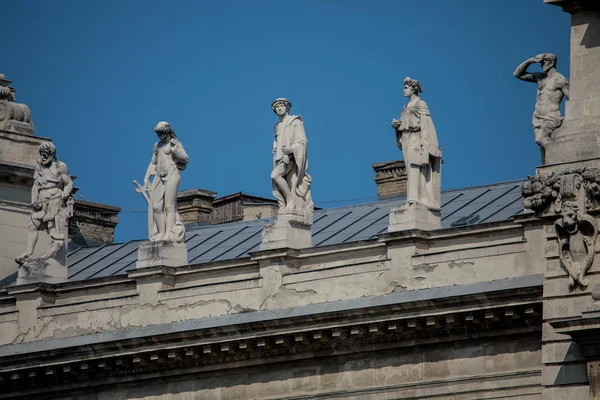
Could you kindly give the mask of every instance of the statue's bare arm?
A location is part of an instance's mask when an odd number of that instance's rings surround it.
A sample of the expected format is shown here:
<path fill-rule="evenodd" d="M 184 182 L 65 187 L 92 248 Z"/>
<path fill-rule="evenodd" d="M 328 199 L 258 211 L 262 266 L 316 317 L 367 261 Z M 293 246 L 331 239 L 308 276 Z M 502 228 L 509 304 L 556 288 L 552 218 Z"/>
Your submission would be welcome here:
<path fill-rule="evenodd" d="M 568 101 L 570 92 L 569 87 L 569 83 L 567 79 L 563 77 L 562 78 L 563 82 L 560 88 L 564 96 Z"/>
<path fill-rule="evenodd" d="M 32 195 L 31 193 L 32 204 L 36 204 L 38 202 L 39 194 L 39 176 L 36 171 L 34 178 L 34 182 L 32 188 Z"/>
<path fill-rule="evenodd" d="M 187 165 L 189 161 L 189 157 L 183 146 L 179 141 L 175 140 L 173 147 L 173 152 L 178 163 Z"/>
<path fill-rule="evenodd" d="M 58 168 L 59 174 L 60 172 L 60 177 L 64 185 L 62 197 L 67 199 L 70 195 L 72 191 L 73 187 L 73 182 L 69 174 L 69 171 L 67 165 L 63 163 L 61 163 Z"/>
<path fill-rule="evenodd" d="M 536 58 L 530 58 L 522 63 L 517 67 L 513 73 L 515 77 L 524 81 L 531 82 L 537 82 L 545 77 L 545 74 L 540 72 L 527 72 L 527 68 L 532 64 L 540 61 Z"/>

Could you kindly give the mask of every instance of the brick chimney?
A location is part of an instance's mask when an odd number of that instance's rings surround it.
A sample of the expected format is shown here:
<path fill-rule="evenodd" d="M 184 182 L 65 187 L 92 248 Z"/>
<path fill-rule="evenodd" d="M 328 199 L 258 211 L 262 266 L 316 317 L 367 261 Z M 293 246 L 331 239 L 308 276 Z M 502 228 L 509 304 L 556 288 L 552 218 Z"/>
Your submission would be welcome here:
<path fill-rule="evenodd" d="M 218 193 L 202 189 L 189 189 L 177 193 L 177 201 L 178 211 L 183 220 L 184 224 L 201 223 L 211 223 L 213 210 L 213 201 Z"/>
<path fill-rule="evenodd" d="M 396 160 L 386 162 L 376 163 L 372 165 L 375 172 L 375 180 L 377 187 L 378 198 L 381 199 L 404 195 L 407 193 L 407 175 L 404 160 Z"/>
<path fill-rule="evenodd" d="M 122 208 L 109 205 L 76 199 L 74 204 L 73 215 L 69 220 L 69 235 L 75 244 L 84 245 L 106 244 L 114 242 L 114 233 L 118 220 L 117 216 Z"/>

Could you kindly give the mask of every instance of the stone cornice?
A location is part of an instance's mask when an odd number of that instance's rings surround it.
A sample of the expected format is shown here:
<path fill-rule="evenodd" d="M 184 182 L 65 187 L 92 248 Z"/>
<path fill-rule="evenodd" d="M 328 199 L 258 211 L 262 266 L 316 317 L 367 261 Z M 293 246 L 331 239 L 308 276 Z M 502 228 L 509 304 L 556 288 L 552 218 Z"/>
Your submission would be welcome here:
<path fill-rule="evenodd" d="M 563 11 L 573 14 L 588 11 L 596 10 L 600 10 L 600 5 L 597 0 L 544 0 L 544 4 L 554 5 L 562 7 Z"/>
<path fill-rule="evenodd" d="M 412 303 L 394 303 L 320 313 L 319 305 L 309 306 L 313 312 L 302 314 L 291 309 L 232 315 L 201 320 L 111 332 L 87 336 L 0 347 L 0 394 L 0 398 L 9 397 L 11 393 L 31 396 L 35 393 L 48 393 L 68 387 L 92 389 L 116 377 L 123 378 L 129 376 L 140 381 L 157 372 L 180 375 L 203 371 L 246 367 L 265 363 L 404 347 L 423 346 L 440 343 L 500 336 L 529 334 L 541 331 L 541 285 L 518 285 L 510 289 L 419 301 L 418 295 Z M 283 312 L 286 318 L 276 317 Z M 187 326 L 183 330 L 177 326 Z"/>

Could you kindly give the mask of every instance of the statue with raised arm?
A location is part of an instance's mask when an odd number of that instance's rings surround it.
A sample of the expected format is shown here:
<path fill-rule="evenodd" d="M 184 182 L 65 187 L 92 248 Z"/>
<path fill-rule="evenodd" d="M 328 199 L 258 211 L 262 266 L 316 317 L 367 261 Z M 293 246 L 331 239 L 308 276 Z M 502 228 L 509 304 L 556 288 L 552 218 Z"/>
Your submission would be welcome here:
<path fill-rule="evenodd" d="M 401 112 L 400 120 L 394 119 L 391 124 L 396 133 L 396 142 L 403 155 L 407 172 L 407 200 L 403 207 L 408 208 L 422 206 L 429 210 L 436 212 L 440 211 L 441 181 L 441 149 L 439 148 L 437 136 L 427 104 L 419 97 L 423 90 L 419 81 L 406 77 L 404 81 L 404 88 L 403 95 L 410 99 Z"/>
<path fill-rule="evenodd" d="M 149 207 L 149 239 L 154 242 L 159 241 L 182 242 L 185 234 L 185 229 L 177 208 L 177 190 L 181 177 L 180 172 L 186 168 L 189 158 L 181 143 L 175 133 L 167 122 L 159 122 L 154 129 L 160 140 L 154 145 L 152 158 L 147 170 L 144 180 L 144 187 L 139 189 L 147 200 Z M 152 183 L 149 179 L 154 176 Z"/>
<path fill-rule="evenodd" d="M 308 173 L 307 142 L 303 121 L 300 116 L 290 115 L 291 102 L 284 98 L 278 98 L 272 104 L 271 108 L 280 119 L 274 126 L 273 161 L 273 170 L 271 174 L 273 193 L 278 201 L 280 213 L 288 210 L 305 211 L 313 212 L 314 206 L 311 197 L 311 177 Z"/>
<path fill-rule="evenodd" d="M 15 260 L 18 264 L 22 265 L 31 261 L 38 239 L 39 231 L 44 230 L 49 233 L 50 239 L 48 246 L 44 254 L 35 260 L 45 260 L 55 256 L 63 247 L 68 235 L 67 233 L 68 227 L 67 220 L 72 215 L 73 201 L 70 197 L 73 189 L 73 183 L 67 165 L 56 158 L 56 147 L 50 142 L 45 142 L 40 145 L 39 150 L 40 157 L 35 168 L 31 199 L 33 208 L 28 227 L 28 237 L 26 251 Z"/>
<path fill-rule="evenodd" d="M 569 83 L 567 79 L 556 70 L 557 58 L 555 54 L 549 53 L 542 53 L 521 63 L 513 73 L 514 76 L 524 81 L 537 83 L 537 92 L 535 109 L 532 120 L 535 138 L 536 143 L 540 146 L 542 157 L 542 162 L 545 162 L 545 151 L 547 144 L 551 142 L 552 134 L 557 128 L 561 126 L 563 119 L 560 112 L 560 105 L 563 98 L 569 99 Z M 528 67 L 536 62 L 541 64 L 542 72 L 527 72 Z"/>

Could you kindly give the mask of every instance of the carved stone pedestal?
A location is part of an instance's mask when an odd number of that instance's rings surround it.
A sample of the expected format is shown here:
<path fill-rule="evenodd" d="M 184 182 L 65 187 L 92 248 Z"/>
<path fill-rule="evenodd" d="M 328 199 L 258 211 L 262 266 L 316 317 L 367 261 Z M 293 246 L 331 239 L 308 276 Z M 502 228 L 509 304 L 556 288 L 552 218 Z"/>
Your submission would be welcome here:
<path fill-rule="evenodd" d="M 50 258 L 36 258 L 25 261 L 22 265 L 20 265 L 18 270 L 17 285 L 22 285 L 39 282 L 54 283 L 66 282 L 68 279 L 68 273 L 66 253 L 63 246 L 56 255 Z"/>
<path fill-rule="evenodd" d="M 265 225 L 262 235 L 261 250 L 265 250 L 279 248 L 289 248 L 298 249 L 312 247 L 312 233 L 311 228 L 314 214 L 310 211 L 303 211 L 287 210 L 278 214 L 276 221 L 270 224 Z"/>
<path fill-rule="evenodd" d="M 149 241 L 140 243 L 138 251 L 138 259 L 136 265 L 136 269 L 155 266 L 169 266 L 174 267 L 188 265 L 187 249 L 186 244 L 167 241 L 159 241 L 155 242 Z"/>
<path fill-rule="evenodd" d="M 420 204 L 413 204 L 409 206 L 405 205 L 392 207 L 390 211 L 389 218 L 388 232 L 392 232 L 415 229 L 428 231 L 429 230 L 441 229 L 441 216 L 440 211 L 433 211 Z"/>

